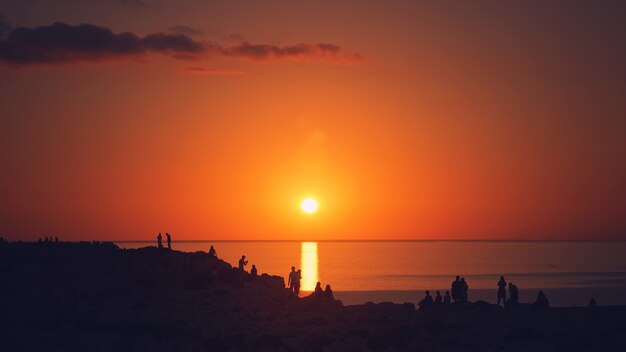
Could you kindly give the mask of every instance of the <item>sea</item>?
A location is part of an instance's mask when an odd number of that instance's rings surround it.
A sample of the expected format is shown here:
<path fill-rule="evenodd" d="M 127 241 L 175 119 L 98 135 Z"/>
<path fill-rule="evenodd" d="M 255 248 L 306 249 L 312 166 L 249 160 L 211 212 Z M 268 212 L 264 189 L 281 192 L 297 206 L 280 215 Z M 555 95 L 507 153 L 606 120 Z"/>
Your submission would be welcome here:
<path fill-rule="evenodd" d="M 507 282 L 512 282 L 520 289 L 520 301 L 532 303 L 540 290 L 544 291 L 553 306 L 586 306 L 593 297 L 599 305 L 626 305 L 626 241 L 327 241 L 309 242 L 287 241 L 208 241 L 173 241 L 172 249 L 187 252 L 207 252 L 212 244 L 216 250 L 218 257 L 236 267 L 243 254 L 248 261 L 247 270 L 254 264 L 260 274 L 265 273 L 286 278 L 292 266 L 302 270 L 302 296 L 312 291 L 319 280 L 323 287 L 330 284 L 336 297 L 346 304 L 361 304 L 369 302 L 417 303 L 429 289 L 433 296 L 437 290 L 443 295 L 457 275 L 465 278 L 469 286 L 469 299 L 496 303 L 497 282 L 502 275 Z M 154 242 L 115 242 L 119 247 L 128 249 L 155 246 Z"/>

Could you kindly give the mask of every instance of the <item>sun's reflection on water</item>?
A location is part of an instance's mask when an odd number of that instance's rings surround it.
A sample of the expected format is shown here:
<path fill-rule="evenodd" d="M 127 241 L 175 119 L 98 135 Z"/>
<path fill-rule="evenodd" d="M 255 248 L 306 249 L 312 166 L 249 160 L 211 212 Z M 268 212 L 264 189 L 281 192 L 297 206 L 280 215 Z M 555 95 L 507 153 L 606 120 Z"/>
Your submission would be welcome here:
<path fill-rule="evenodd" d="M 317 282 L 319 281 L 318 272 L 318 246 L 317 242 L 301 242 L 301 264 L 302 274 L 301 291 L 313 291 Z"/>

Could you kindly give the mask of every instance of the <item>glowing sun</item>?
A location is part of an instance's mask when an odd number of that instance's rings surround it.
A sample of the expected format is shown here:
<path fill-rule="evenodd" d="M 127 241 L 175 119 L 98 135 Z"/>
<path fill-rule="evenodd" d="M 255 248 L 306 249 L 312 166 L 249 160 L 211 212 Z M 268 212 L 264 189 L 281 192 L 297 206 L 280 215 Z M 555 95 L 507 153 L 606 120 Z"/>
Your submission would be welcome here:
<path fill-rule="evenodd" d="M 301 203 L 301 207 L 302 211 L 309 214 L 313 213 L 317 210 L 318 206 L 318 204 L 316 200 L 312 198 L 308 197 L 310 198 L 305 198 Z"/>

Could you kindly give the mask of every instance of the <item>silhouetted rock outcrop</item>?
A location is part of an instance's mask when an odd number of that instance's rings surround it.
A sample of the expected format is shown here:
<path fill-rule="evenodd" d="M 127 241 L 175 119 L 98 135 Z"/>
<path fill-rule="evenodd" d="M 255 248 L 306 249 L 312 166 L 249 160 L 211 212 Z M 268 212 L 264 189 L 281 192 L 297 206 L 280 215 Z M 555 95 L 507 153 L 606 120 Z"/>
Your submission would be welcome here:
<path fill-rule="evenodd" d="M 418 311 L 413 303 L 400 304 L 386 303 L 344 306 L 329 293 L 298 299 L 287 289 L 283 278 L 264 274 L 254 277 L 205 252 L 188 253 L 158 250 L 155 246 L 124 251 L 111 243 L 91 243 L 43 242 L 38 243 L 3 243 L 0 247 L 0 339 L 3 351 L 237 351 L 256 350 L 279 351 L 422 351 L 510 350 L 553 351 L 626 350 L 626 340 L 623 333 L 626 329 L 626 307 L 564 308 L 535 309 L 529 304 L 519 304 L 507 309 L 482 301 L 435 305 Z"/>

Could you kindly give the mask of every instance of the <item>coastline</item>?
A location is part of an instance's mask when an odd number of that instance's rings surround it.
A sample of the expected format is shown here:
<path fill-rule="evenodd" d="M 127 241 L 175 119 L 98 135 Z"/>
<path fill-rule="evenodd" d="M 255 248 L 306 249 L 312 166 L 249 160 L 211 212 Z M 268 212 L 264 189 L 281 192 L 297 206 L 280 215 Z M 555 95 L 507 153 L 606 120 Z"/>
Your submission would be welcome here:
<path fill-rule="evenodd" d="M 580 288 L 577 287 L 573 288 L 555 288 L 542 290 L 548 297 L 552 307 L 587 307 L 591 298 L 595 298 L 598 306 L 620 306 L 625 304 L 626 298 L 626 288 L 622 287 L 606 288 L 608 287 L 588 287 Z M 335 297 L 347 305 L 356 305 L 371 302 L 375 303 L 388 302 L 399 304 L 407 302 L 412 303 L 416 303 L 424 297 L 424 290 L 374 290 L 372 291 L 335 291 Z M 470 301 L 482 300 L 495 305 L 496 297 L 496 290 L 480 289 L 470 289 L 469 294 Z M 535 301 L 537 295 L 538 289 L 519 289 L 520 301 L 528 303 Z M 436 289 L 430 290 L 431 294 L 438 290 L 444 293 L 446 289 Z"/>
<path fill-rule="evenodd" d="M 7 351 L 199 351 L 405 351 L 426 350 L 449 351 L 483 351 L 496 350 L 519 351 L 555 351 L 626 350 L 626 306 L 613 306 L 554 308 L 537 308 L 524 303 L 507 309 L 479 300 L 472 303 L 456 303 L 420 309 L 413 303 L 373 303 L 350 305 L 337 299 L 351 294 L 337 292 L 334 298 L 309 297 L 297 298 L 288 291 L 282 277 L 266 275 L 254 276 L 204 252 L 189 253 L 150 247 L 124 250 L 111 243 L 18 243 L 0 244 L 0 302 L 3 313 L 0 337 Z M 470 289 L 470 301 L 475 299 Z"/>

